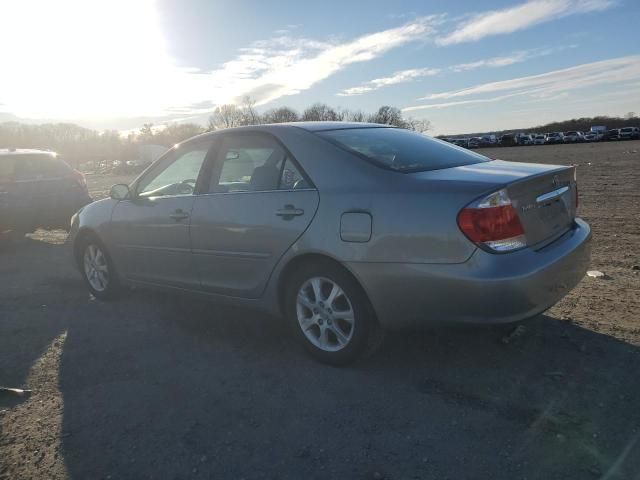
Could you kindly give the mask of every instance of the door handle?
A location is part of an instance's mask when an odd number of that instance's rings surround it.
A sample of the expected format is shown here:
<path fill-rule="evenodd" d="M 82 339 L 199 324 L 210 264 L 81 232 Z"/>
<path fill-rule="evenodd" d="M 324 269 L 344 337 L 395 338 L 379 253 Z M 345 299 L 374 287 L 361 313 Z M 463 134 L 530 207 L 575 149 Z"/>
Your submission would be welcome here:
<path fill-rule="evenodd" d="M 285 220 L 289 220 L 296 216 L 300 216 L 304 214 L 304 210 L 288 204 L 282 209 L 276 210 L 275 214 L 281 217 Z"/>
<path fill-rule="evenodd" d="M 180 209 L 178 209 L 169 215 L 169 217 L 176 221 L 183 220 L 187 218 L 189 218 L 190 215 L 186 212 Z"/>

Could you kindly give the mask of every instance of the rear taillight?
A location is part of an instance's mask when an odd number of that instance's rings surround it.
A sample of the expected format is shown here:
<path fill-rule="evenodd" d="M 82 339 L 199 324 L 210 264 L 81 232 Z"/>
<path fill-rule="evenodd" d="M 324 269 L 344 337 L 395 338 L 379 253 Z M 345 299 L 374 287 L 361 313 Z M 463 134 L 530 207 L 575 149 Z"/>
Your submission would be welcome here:
<path fill-rule="evenodd" d="M 87 190 L 87 184 L 86 179 L 84 174 L 76 170 L 72 170 L 71 177 L 85 190 Z"/>
<path fill-rule="evenodd" d="M 472 242 L 497 252 L 507 252 L 526 247 L 526 240 L 523 228 L 516 210 L 513 206 L 507 192 L 503 189 L 474 202 L 460 211 L 457 218 L 457 222 L 460 229 Z"/>

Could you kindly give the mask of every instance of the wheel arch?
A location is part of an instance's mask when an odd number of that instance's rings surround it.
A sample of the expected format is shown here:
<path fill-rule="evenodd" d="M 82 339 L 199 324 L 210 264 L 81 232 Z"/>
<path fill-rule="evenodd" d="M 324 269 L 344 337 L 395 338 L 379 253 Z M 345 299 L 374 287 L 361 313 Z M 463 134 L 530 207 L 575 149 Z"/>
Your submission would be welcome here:
<path fill-rule="evenodd" d="M 82 267 L 82 259 L 81 257 L 82 253 L 81 248 L 84 241 L 89 238 L 94 238 L 100 241 L 100 237 L 95 230 L 89 227 L 82 227 L 76 234 L 73 243 L 73 255 L 77 266 L 80 270 Z"/>
<path fill-rule="evenodd" d="M 277 280 L 277 304 L 279 312 L 283 315 L 285 314 L 285 295 L 287 283 L 293 272 L 302 265 L 310 263 L 317 263 L 324 262 L 329 263 L 339 268 L 349 275 L 355 282 L 361 290 L 373 310 L 373 305 L 363 284 L 357 276 L 343 263 L 329 255 L 317 252 L 308 252 L 296 256 L 290 259 L 282 269 Z"/>

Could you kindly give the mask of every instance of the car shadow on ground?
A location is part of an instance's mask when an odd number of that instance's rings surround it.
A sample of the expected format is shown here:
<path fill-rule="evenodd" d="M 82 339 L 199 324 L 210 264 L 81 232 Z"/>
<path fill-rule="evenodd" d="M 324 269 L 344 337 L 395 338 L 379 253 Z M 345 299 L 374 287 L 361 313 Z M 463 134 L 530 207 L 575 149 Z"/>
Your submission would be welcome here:
<path fill-rule="evenodd" d="M 10 386 L 31 386 L 33 368 L 55 370 L 51 391 L 60 396 L 59 453 L 71 478 L 420 478 L 636 478 L 640 471 L 639 348 L 551 316 L 540 316 L 524 324 L 524 333 L 503 342 L 509 328 L 463 327 L 389 333 L 380 352 L 342 370 L 314 363 L 294 344 L 284 322 L 250 310 L 222 307 L 200 298 L 132 290 L 115 302 L 105 303 L 91 299 L 71 264 L 69 247 L 30 239 L 16 251 L 0 255 L 0 274 L 4 284 L 0 303 L 2 355 L 0 378 Z M 0 407 L 11 408 L 25 399 L 0 398 Z M 42 360 L 56 346 L 60 359 Z"/>
<path fill-rule="evenodd" d="M 471 472 L 478 478 L 599 478 L 629 478 L 640 470 L 638 348 L 546 315 L 526 322 L 524 334 L 504 344 L 505 328 L 451 328 L 390 333 L 381 351 L 349 368 L 337 369 L 314 363 L 293 345 L 285 322 L 243 309 L 223 308 L 205 300 L 137 291 L 121 302 L 89 305 L 102 313 L 71 321 L 62 359 L 61 388 L 64 399 L 64 455 L 70 472 L 78 478 L 108 475 L 116 477 L 327 478 L 366 478 L 376 472 L 390 478 L 469 478 Z"/>

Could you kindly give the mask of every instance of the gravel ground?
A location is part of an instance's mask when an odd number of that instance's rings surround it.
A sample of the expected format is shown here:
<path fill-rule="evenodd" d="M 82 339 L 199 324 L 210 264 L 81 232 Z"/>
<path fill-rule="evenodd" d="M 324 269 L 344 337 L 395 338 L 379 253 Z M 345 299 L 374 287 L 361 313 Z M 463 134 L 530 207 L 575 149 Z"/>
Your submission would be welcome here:
<path fill-rule="evenodd" d="M 90 298 L 72 264 L 62 232 L 37 232 L 17 247 L 0 252 L 0 384 L 33 390 L 23 397 L 0 393 L 0 479 L 66 478 L 397 479 L 640 479 L 640 272 L 633 267 L 640 264 L 640 142 L 491 149 L 482 153 L 509 160 L 578 165 L 582 215 L 594 229 L 593 267 L 606 273 L 606 279 L 587 278 L 567 297 L 547 313 L 529 321 L 505 342 L 510 329 L 470 327 L 391 333 L 378 354 L 344 370 L 315 364 L 293 345 L 282 321 L 251 311 L 222 308 L 205 300 L 134 290 L 115 303 L 102 303 Z M 123 178 L 91 177 L 89 186 L 98 197 Z"/>

